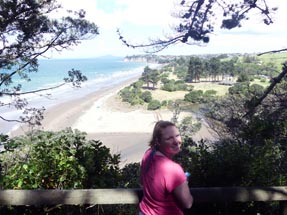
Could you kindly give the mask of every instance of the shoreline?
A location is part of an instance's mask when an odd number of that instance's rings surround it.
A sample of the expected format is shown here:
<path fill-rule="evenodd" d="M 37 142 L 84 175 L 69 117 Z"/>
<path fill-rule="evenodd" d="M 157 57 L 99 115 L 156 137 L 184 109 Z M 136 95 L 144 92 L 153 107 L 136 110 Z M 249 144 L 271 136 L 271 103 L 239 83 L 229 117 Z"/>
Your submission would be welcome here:
<path fill-rule="evenodd" d="M 98 90 L 82 97 L 71 100 L 65 101 L 61 103 L 46 109 L 42 123 L 42 125 L 38 127 L 40 129 L 54 131 L 58 131 L 66 128 L 67 127 L 71 127 L 75 122 L 81 115 L 92 107 L 95 102 L 109 94 L 116 94 L 121 89 L 138 80 L 139 77 L 135 77 L 124 81 L 124 82 L 115 85 L 111 87 L 108 86 L 103 89 Z M 10 136 L 14 137 L 15 136 L 21 135 L 28 131 L 28 127 L 24 125 L 11 132 Z"/>
<path fill-rule="evenodd" d="M 43 121 L 39 129 L 49 131 L 59 131 L 70 127 L 74 130 L 76 129 L 87 133 L 87 139 L 100 140 L 105 146 L 109 148 L 112 154 L 117 153 L 121 154 L 120 166 L 122 167 L 126 164 L 133 162 L 140 162 L 142 156 L 148 148 L 148 143 L 150 139 L 155 122 L 159 120 L 171 120 L 173 113 L 167 109 L 163 109 L 154 111 L 148 111 L 141 107 L 134 107 L 122 102 L 118 95 L 120 90 L 138 80 L 140 76 L 134 77 L 112 86 L 108 86 L 102 89 L 76 99 L 67 101 L 49 108 L 45 112 Z M 192 136 L 196 142 L 202 139 L 212 139 L 212 135 L 206 126 L 202 125 L 201 130 Z M 16 130 L 11 132 L 10 137 L 21 135 L 28 131 L 27 126 L 22 126 Z M 184 112 L 180 117 L 181 118 L 187 115 Z"/>

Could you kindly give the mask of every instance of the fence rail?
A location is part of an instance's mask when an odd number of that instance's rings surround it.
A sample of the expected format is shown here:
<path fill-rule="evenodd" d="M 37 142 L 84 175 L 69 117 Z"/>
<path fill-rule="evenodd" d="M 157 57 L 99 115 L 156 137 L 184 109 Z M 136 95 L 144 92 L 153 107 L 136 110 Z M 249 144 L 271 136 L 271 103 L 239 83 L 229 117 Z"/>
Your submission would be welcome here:
<path fill-rule="evenodd" d="M 116 204 L 138 204 L 142 196 L 142 189 L 79 189 L 77 190 L 0 190 L 0 205 L 17 205 L 15 206 L 24 205 L 56 205 L 60 204 L 67 205 L 76 205 L 89 204 L 93 205 Z M 281 207 L 281 215 L 287 215 L 287 187 L 211 187 L 209 188 L 194 188 L 190 189 L 196 203 L 221 202 L 239 202 L 262 201 L 280 201 Z"/>

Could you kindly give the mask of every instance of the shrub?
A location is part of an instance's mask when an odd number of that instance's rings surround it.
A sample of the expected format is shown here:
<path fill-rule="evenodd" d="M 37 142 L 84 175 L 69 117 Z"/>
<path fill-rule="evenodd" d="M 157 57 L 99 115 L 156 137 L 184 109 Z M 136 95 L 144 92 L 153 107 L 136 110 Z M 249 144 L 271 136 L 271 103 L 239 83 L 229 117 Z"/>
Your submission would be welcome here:
<path fill-rule="evenodd" d="M 201 90 L 195 90 L 197 91 L 192 91 L 187 94 L 184 96 L 184 100 L 189 102 L 196 103 L 200 103 L 202 101 L 203 97 L 203 91 Z"/>
<path fill-rule="evenodd" d="M 147 109 L 150 110 L 155 110 L 160 109 L 161 105 L 160 101 L 156 100 L 152 100 L 148 105 Z"/>
<path fill-rule="evenodd" d="M 152 100 L 152 96 L 151 92 L 147 91 L 146 91 L 142 93 L 140 98 L 145 102 L 148 103 Z"/>
<path fill-rule="evenodd" d="M 168 101 L 167 100 L 164 100 L 161 102 L 161 106 L 167 106 L 168 105 Z"/>
<path fill-rule="evenodd" d="M 180 90 L 184 90 L 183 91 L 188 89 L 188 86 L 184 81 L 180 80 L 174 81 L 176 80 L 169 80 L 165 82 L 164 83 L 164 84 L 161 89 L 167 91 L 171 92 Z"/>
<path fill-rule="evenodd" d="M 244 82 L 251 81 L 251 77 L 246 73 L 240 73 L 238 77 L 237 82 Z"/>
<path fill-rule="evenodd" d="M 130 86 L 123 88 L 125 89 L 120 90 L 119 94 L 122 99 L 123 102 L 127 102 L 132 105 L 143 104 L 144 102 L 144 100 L 140 98 L 141 94 L 142 96 L 140 88 L 136 88 L 138 87 L 142 84 L 141 83 L 139 80 L 138 82 L 136 82 Z"/>
<path fill-rule="evenodd" d="M 5 148 L 11 148 L 2 153 L 0 158 L 2 162 L 1 164 L 3 168 L 1 186 L 5 189 L 58 189 L 112 187 L 116 186 L 119 173 L 119 155 L 111 155 L 109 149 L 102 145 L 101 141 L 88 141 L 85 137 L 86 134 L 78 131 L 73 132 L 70 128 L 59 132 L 38 131 L 29 136 L 16 137 L 5 143 Z M 13 148 L 9 147 L 13 144 Z"/>
<path fill-rule="evenodd" d="M 170 80 L 164 84 L 161 88 L 163 90 L 170 92 L 176 91 L 176 86 L 175 88 L 174 80 Z"/>

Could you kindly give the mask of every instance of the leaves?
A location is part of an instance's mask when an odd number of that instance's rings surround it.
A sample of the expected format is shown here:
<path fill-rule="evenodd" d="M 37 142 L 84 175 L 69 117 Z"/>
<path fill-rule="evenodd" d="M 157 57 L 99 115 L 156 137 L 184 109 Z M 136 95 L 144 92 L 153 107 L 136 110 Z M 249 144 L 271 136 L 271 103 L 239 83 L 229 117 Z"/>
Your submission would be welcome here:
<path fill-rule="evenodd" d="M 93 23 L 85 20 L 85 13 L 83 10 L 73 13 L 71 10 L 69 16 L 63 17 L 56 20 L 51 18 L 50 13 L 55 12 L 62 7 L 54 0 L 28 1 L 9 1 L 5 0 L 0 2 L 0 34 L 2 45 L 0 48 L 0 98 L 3 96 L 11 96 L 12 102 L 6 103 L 1 101 L 0 107 L 9 107 L 24 110 L 23 116 L 18 119 L 7 119 L 0 116 L 1 120 L 28 123 L 33 126 L 39 125 L 42 118 L 42 108 L 37 109 L 29 106 L 28 101 L 20 97 L 25 94 L 30 94 L 55 88 L 63 85 L 65 83 L 52 87 L 54 88 L 40 89 L 34 91 L 22 92 L 22 86 L 14 82 L 17 75 L 25 81 L 30 81 L 29 73 L 38 71 L 38 64 L 37 60 L 40 56 L 44 57 L 47 52 L 53 50 L 59 52 L 68 48 L 79 44 L 81 40 L 93 39 L 98 33 L 98 27 Z M 65 79 L 76 87 L 80 87 L 81 82 L 88 80 L 79 70 L 72 69 L 69 73 L 69 78 Z"/>
<path fill-rule="evenodd" d="M 39 131 L 30 136 L 17 137 L 8 141 L 5 145 L 10 145 L 14 142 L 20 142 L 21 144 L 16 145 L 8 151 L 2 152 L 1 157 L 3 170 L 2 172 L 3 178 L 2 183 L 2 187 L 6 189 L 58 189 L 104 187 L 112 187 L 117 185 L 117 179 L 119 176 L 119 155 L 111 155 L 109 149 L 104 146 L 98 141 L 87 141 L 84 134 L 76 130 L 67 129 L 60 132 L 49 132 Z"/>

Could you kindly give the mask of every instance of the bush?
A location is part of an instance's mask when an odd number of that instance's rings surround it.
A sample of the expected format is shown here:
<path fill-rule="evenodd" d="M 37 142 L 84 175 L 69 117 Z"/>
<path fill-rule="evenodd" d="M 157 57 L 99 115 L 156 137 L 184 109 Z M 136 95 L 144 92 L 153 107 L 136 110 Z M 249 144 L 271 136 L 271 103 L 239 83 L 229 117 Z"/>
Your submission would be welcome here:
<path fill-rule="evenodd" d="M 133 106 L 136 105 L 140 105 L 144 104 L 144 101 L 140 98 L 137 96 L 132 98 L 131 98 L 129 103 Z"/>
<path fill-rule="evenodd" d="M 160 109 L 161 105 L 160 101 L 156 100 L 152 100 L 148 105 L 147 109 L 150 110 L 155 110 Z"/>
<path fill-rule="evenodd" d="M 251 76 L 246 73 L 243 73 L 239 74 L 237 81 L 238 82 L 246 82 L 251 81 Z"/>
<path fill-rule="evenodd" d="M 102 145 L 101 141 L 89 141 L 85 139 L 85 134 L 78 131 L 67 130 L 56 132 L 39 131 L 29 136 L 16 137 L 5 143 L 5 148 L 11 148 L 2 153 L 0 158 L 2 162 L 1 164 L 3 168 L 2 175 L 1 187 L 5 189 L 59 189 L 113 187 L 117 186 L 117 180 L 119 173 L 119 155 L 111 155 L 109 149 Z"/>
<path fill-rule="evenodd" d="M 248 144 L 243 144 L 233 140 L 224 139 L 212 145 L 202 141 L 198 143 L 193 142 L 192 139 L 185 138 L 182 145 L 182 152 L 174 158 L 181 164 L 184 170 L 190 172 L 189 182 L 191 187 L 218 187 L 247 186 L 285 186 L 287 177 L 286 170 L 286 149 L 278 145 L 272 141 L 265 141 L 262 145 Z M 253 204 L 235 204 L 231 203 L 232 213 L 236 215 L 241 214 L 249 215 L 258 214 L 274 214 L 274 204 L 266 202 Z M 200 214 L 225 214 L 222 212 L 226 211 L 226 205 L 216 204 L 211 203 L 200 206 L 194 205 L 199 208 Z"/>
<path fill-rule="evenodd" d="M 203 99 L 203 91 L 201 90 L 195 90 L 197 91 L 192 91 L 187 94 L 184 96 L 184 100 L 189 102 L 196 103 L 200 103 Z"/>
<path fill-rule="evenodd" d="M 187 86 L 186 90 L 189 91 L 193 91 L 194 89 L 194 85 L 187 85 Z"/>
<path fill-rule="evenodd" d="M 151 92 L 147 91 L 146 91 L 142 93 L 140 97 L 144 102 L 148 103 L 152 100 L 152 96 Z"/>
<path fill-rule="evenodd" d="M 176 88 L 174 82 L 176 81 L 172 80 L 170 80 L 164 84 L 161 88 L 163 90 L 170 92 L 176 91 Z"/>
<path fill-rule="evenodd" d="M 168 101 L 167 100 L 164 100 L 161 102 L 161 106 L 167 106 L 168 105 Z"/>
<path fill-rule="evenodd" d="M 130 91 L 130 87 L 126 87 L 124 88 L 121 90 L 120 90 L 119 94 L 121 97 L 123 102 L 127 102 L 130 103 L 131 99 L 134 97 L 133 92 Z"/>
<path fill-rule="evenodd" d="M 183 91 L 188 89 L 188 86 L 184 81 L 180 80 L 174 81 L 176 80 L 167 80 L 169 81 L 165 81 L 164 84 L 161 89 L 167 91 L 171 92 L 176 91 L 182 90 Z"/>
<path fill-rule="evenodd" d="M 138 81 L 129 86 L 124 88 L 125 89 L 120 90 L 119 94 L 122 99 L 123 102 L 127 102 L 132 105 L 144 104 L 144 100 L 140 98 L 142 94 L 140 88 L 136 88 L 140 86 L 142 82 L 140 81 Z"/>

